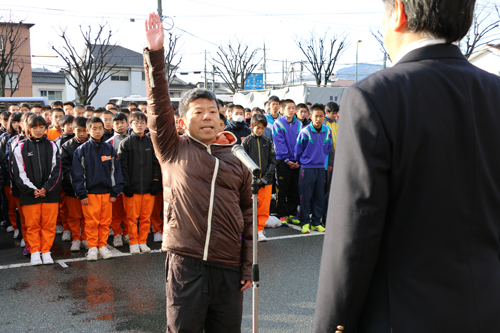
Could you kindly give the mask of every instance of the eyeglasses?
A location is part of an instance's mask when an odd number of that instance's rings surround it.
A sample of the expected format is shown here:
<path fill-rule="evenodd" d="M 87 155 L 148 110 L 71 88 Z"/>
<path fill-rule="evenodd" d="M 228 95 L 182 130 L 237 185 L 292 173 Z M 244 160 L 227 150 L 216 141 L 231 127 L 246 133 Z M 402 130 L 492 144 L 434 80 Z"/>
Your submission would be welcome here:
<path fill-rule="evenodd" d="M 141 126 L 146 125 L 146 122 L 133 122 L 133 124 L 138 125 L 143 125 Z"/>

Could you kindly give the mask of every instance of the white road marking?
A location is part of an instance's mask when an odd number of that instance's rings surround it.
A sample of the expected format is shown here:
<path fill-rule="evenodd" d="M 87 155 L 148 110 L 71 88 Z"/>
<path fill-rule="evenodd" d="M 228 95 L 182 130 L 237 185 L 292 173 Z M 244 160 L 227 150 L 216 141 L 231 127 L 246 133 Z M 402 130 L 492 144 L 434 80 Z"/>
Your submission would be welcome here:
<path fill-rule="evenodd" d="M 310 234 L 306 234 L 292 235 L 285 236 L 271 237 L 267 237 L 267 239 L 268 241 L 277 240 L 294 238 L 305 237 L 316 236 L 320 236 L 324 235 L 324 233 L 316 232 L 311 232 Z"/>
<path fill-rule="evenodd" d="M 67 264 L 61 261 L 57 260 L 56 262 L 60 264 L 60 266 L 64 268 L 68 268 L 68 265 L 65 265 Z"/>

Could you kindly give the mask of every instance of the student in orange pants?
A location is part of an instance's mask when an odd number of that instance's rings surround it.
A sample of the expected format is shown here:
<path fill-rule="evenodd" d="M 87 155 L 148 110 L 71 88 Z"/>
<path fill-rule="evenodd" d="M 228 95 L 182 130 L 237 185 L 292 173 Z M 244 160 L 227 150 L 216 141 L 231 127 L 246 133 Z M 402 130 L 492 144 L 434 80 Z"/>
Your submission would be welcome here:
<path fill-rule="evenodd" d="M 156 193 L 154 201 L 155 199 L 153 210 L 151 216 L 151 222 L 153 226 L 154 240 L 154 242 L 161 242 L 162 240 L 163 224 L 163 192 L 161 191 L 157 195 Z"/>
<path fill-rule="evenodd" d="M 150 252 L 151 250 L 146 243 L 151 224 L 150 216 L 153 210 L 156 195 L 161 191 L 161 184 L 160 180 L 161 174 L 159 164 L 155 156 L 151 138 L 145 135 L 145 131 L 147 122 L 147 116 L 141 112 L 136 112 L 131 115 L 129 119 L 133 132 L 120 143 L 118 154 L 122 170 L 123 178 L 125 183 L 123 199 L 130 241 L 130 253 L 135 254 L 141 252 Z M 139 232 L 137 232 L 137 219 L 139 219 Z"/>
<path fill-rule="evenodd" d="M 105 194 L 88 194 L 88 204 L 82 204 L 82 209 L 85 220 L 85 231 L 89 248 L 93 248 L 97 247 L 99 249 L 106 248 L 109 234 L 109 228 L 111 223 L 112 207 L 110 199 L 110 193 Z M 102 256 L 106 259 L 104 255 Z"/>
<path fill-rule="evenodd" d="M 26 221 L 27 229 L 26 236 L 31 248 L 31 265 L 45 264 L 54 264 L 50 252 L 55 235 L 55 227 L 60 200 L 61 170 L 59 151 L 57 145 L 44 137 L 47 126 L 45 119 L 39 115 L 33 115 L 28 118 L 27 126 L 28 138 L 20 142 L 13 148 L 12 171 L 13 177 L 20 192 L 20 202 Z M 40 250 L 43 255 L 40 259 Z M 38 153 L 33 154 L 34 150 Z"/>
<path fill-rule="evenodd" d="M 69 213 L 68 216 L 68 225 L 70 229 L 72 236 L 72 245 L 70 249 L 72 251 L 79 251 L 83 242 L 83 247 L 88 248 L 88 244 L 86 235 L 85 230 L 85 218 L 83 213 L 81 201 L 77 198 L 69 196 L 65 198 L 66 207 Z"/>
<path fill-rule="evenodd" d="M 129 242 L 128 229 L 128 225 L 126 221 L 126 215 L 124 207 L 123 198 L 124 194 L 120 194 L 116 199 L 116 201 L 112 203 L 112 213 L 111 228 L 114 234 L 113 245 L 115 247 L 123 247 L 123 241 Z M 121 225 L 122 221 L 124 225 L 122 230 Z"/>
<path fill-rule="evenodd" d="M 269 218 L 270 206 L 272 194 L 272 185 L 267 185 L 259 189 L 258 196 L 258 231 L 261 232 L 264 230 L 266 222 Z"/>

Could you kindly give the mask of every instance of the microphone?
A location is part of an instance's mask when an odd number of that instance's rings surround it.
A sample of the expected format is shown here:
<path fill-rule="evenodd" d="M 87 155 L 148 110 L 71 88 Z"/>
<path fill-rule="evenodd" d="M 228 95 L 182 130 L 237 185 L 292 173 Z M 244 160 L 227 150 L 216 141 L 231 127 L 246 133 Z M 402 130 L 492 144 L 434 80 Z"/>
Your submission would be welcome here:
<path fill-rule="evenodd" d="M 249 170 L 252 174 L 254 176 L 258 176 L 261 172 L 261 170 L 248 155 L 244 149 L 241 145 L 234 145 L 232 149 L 232 154 L 242 162 Z"/>

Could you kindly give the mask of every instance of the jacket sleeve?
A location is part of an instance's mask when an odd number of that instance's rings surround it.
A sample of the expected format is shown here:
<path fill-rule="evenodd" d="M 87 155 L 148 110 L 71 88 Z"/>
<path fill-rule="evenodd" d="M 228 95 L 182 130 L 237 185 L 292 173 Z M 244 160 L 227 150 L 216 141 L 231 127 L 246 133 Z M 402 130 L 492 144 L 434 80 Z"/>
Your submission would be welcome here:
<path fill-rule="evenodd" d="M 111 176 L 113 187 L 110 196 L 115 198 L 123 192 L 124 184 L 120 161 L 115 149 L 111 146 L 112 152 L 112 157 L 113 155 L 112 162 Z"/>
<path fill-rule="evenodd" d="M 148 112 L 148 126 L 156 155 L 159 162 L 161 163 L 169 160 L 176 156 L 180 138 L 176 131 L 174 117 L 174 109 L 170 100 L 166 75 L 164 55 L 164 48 L 152 52 L 147 49 L 144 50 L 144 64 L 146 76 L 146 82 L 148 105 L 147 114 Z"/>
<path fill-rule="evenodd" d="M 28 177 L 24 167 L 25 163 L 22 154 L 22 150 L 23 144 L 19 144 L 14 150 L 11 154 L 12 162 L 12 168 L 13 178 L 20 191 L 25 195 L 31 195 L 34 191 L 38 189 L 31 181 Z"/>
<path fill-rule="evenodd" d="M 243 215 L 244 227 L 242 238 L 241 257 L 241 280 L 251 280 L 251 270 L 253 262 L 253 202 L 251 194 L 251 189 L 252 177 L 251 173 L 246 170 L 246 167 L 241 164 L 244 169 L 243 175 L 245 176 L 240 190 L 240 207 Z"/>
<path fill-rule="evenodd" d="M 118 151 L 118 156 L 120 163 L 123 181 L 124 182 L 124 186 L 130 186 L 129 167 L 128 168 L 129 158 L 129 152 L 127 148 L 127 143 L 130 141 L 125 139 L 120 143 Z"/>
<path fill-rule="evenodd" d="M 303 133 L 306 131 L 300 131 L 299 135 L 297 137 L 297 141 L 295 147 L 295 160 L 300 164 L 301 164 L 300 159 L 309 142 L 306 133 Z"/>
<path fill-rule="evenodd" d="M 71 174 L 72 183 L 75 193 L 76 197 L 81 200 L 87 198 L 87 190 L 85 186 L 86 179 L 85 178 L 85 158 L 83 154 L 83 147 L 85 146 L 81 146 L 76 149 L 73 158 Z"/>
<path fill-rule="evenodd" d="M 280 123 L 279 121 L 275 121 L 273 125 L 273 140 L 275 144 L 276 148 L 276 152 L 283 157 L 285 164 L 293 158 L 293 152 L 290 153 L 286 144 L 285 132 L 283 128 L 281 128 Z"/>
<path fill-rule="evenodd" d="M 43 187 L 48 193 L 52 191 L 61 185 L 62 176 L 62 172 L 60 156 L 59 147 L 54 143 L 48 140 L 47 142 L 50 144 L 51 149 L 51 168 L 49 178 Z"/>
<path fill-rule="evenodd" d="M 68 145 L 65 143 L 61 148 L 61 164 L 63 177 L 62 182 L 62 187 L 65 192 L 69 191 L 68 190 L 68 187 L 71 187 L 71 173 L 73 157 L 69 152 L 68 149 Z"/>
<path fill-rule="evenodd" d="M 153 163 L 153 180 L 157 180 L 161 182 L 162 182 L 162 178 L 161 169 L 158 161 L 153 151 L 152 161 Z"/>
<path fill-rule="evenodd" d="M 273 177 L 275 173 L 276 163 L 276 156 L 274 146 L 271 140 L 268 145 L 268 164 L 263 177 L 266 181 L 267 184 L 272 184 Z"/>
<path fill-rule="evenodd" d="M 381 246 L 381 241 L 385 224 L 388 200 L 390 167 L 392 156 L 390 144 L 381 119 L 373 103 L 365 92 L 355 86 L 348 89 L 344 95 L 342 103 L 345 107 L 339 128 L 337 158 L 331 189 L 329 213 L 327 220 L 328 226 L 324 240 L 315 315 L 314 332 L 335 332 L 337 325 L 345 326 L 344 333 L 357 332 L 357 326 L 362 311 Z"/>

